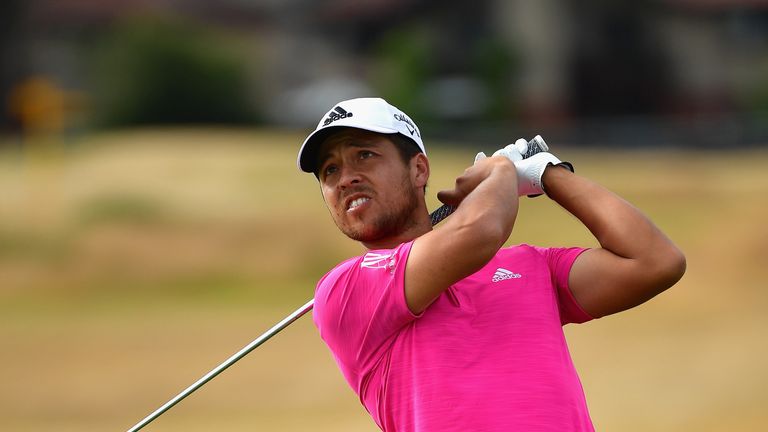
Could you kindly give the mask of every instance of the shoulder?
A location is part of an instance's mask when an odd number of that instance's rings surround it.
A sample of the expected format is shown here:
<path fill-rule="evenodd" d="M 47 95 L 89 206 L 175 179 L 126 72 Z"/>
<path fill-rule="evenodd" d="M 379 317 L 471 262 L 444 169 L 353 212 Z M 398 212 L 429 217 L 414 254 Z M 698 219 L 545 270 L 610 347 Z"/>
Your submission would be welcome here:
<path fill-rule="evenodd" d="M 348 259 L 342 262 L 325 274 L 318 282 L 315 293 L 316 299 L 323 299 L 332 295 L 340 288 L 349 289 L 359 285 L 366 285 L 372 283 L 380 283 L 391 278 L 396 275 L 396 269 L 405 265 L 412 242 L 406 242 L 392 249 L 371 250 L 365 254 Z"/>
<path fill-rule="evenodd" d="M 318 285 L 319 286 L 325 283 L 330 279 L 336 279 L 340 276 L 345 274 L 349 272 L 356 267 L 356 264 L 360 261 L 363 256 L 357 256 L 345 260 L 338 264 L 330 270 L 319 280 Z"/>
<path fill-rule="evenodd" d="M 327 293 L 333 286 L 337 285 L 340 280 L 349 278 L 350 274 L 359 266 L 358 264 L 361 260 L 363 256 L 356 256 L 348 259 L 340 263 L 333 268 L 320 278 L 317 284 L 315 292 L 315 298 L 319 297 L 323 293 Z"/>
<path fill-rule="evenodd" d="M 542 248 L 526 244 L 520 244 L 500 248 L 490 263 L 490 267 L 495 268 L 499 266 L 509 270 L 513 270 L 508 266 L 512 266 L 517 270 L 541 272 L 547 268 L 547 259 Z"/>
<path fill-rule="evenodd" d="M 496 254 L 496 258 L 509 259 L 509 258 L 538 260 L 544 258 L 546 254 L 547 248 L 544 248 L 527 244 L 519 244 L 501 248 Z"/>
<path fill-rule="evenodd" d="M 315 291 L 313 316 L 316 326 L 320 329 L 321 335 L 326 342 L 335 341 L 350 337 L 354 332 L 361 341 L 367 329 L 375 328 L 382 334 L 390 334 L 393 327 L 399 326 L 412 318 L 405 304 L 403 286 L 403 269 L 407 260 L 406 250 L 400 245 L 394 249 L 370 251 L 364 255 L 348 259 L 338 265 L 321 278 Z"/>
<path fill-rule="evenodd" d="M 543 259 L 552 264 L 561 261 L 572 261 L 589 248 L 577 247 L 545 247 L 525 244 L 521 244 L 514 247 L 504 249 L 512 249 L 522 255 L 526 255 L 535 258 Z"/>
<path fill-rule="evenodd" d="M 580 247 L 544 247 L 526 244 L 522 244 L 514 246 L 508 247 L 500 249 L 495 258 L 507 262 L 514 262 L 521 266 L 532 268 L 548 269 L 551 273 L 556 274 L 562 273 L 567 276 L 575 260 L 587 249 Z"/>

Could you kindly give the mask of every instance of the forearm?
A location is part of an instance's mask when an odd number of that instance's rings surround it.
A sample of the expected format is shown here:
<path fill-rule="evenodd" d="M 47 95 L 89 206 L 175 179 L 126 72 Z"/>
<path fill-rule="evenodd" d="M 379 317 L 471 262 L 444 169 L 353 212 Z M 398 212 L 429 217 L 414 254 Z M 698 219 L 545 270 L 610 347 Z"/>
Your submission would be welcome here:
<path fill-rule="evenodd" d="M 490 166 L 486 173 L 476 185 L 471 184 L 477 179 L 473 176 L 465 180 L 464 175 L 457 180 L 457 190 L 470 190 L 467 194 L 463 197 L 454 214 L 445 223 L 445 229 L 454 231 L 456 235 L 466 235 L 468 240 L 488 245 L 495 251 L 504 243 L 511 233 L 518 211 L 517 180 L 514 166 L 507 161 L 503 160 L 485 164 Z"/>
<path fill-rule="evenodd" d="M 440 191 L 438 197 L 442 202 L 458 207 L 455 212 L 438 230 L 445 232 L 448 241 L 463 245 L 462 251 L 473 251 L 473 255 L 478 257 L 479 262 L 490 259 L 503 244 L 511 233 L 518 212 L 517 183 L 516 171 L 513 164 L 506 159 L 493 157 L 482 161 L 469 168 L 457 178 L 454 190 Z"/>
<path fill-rule="evenodd" d="M 625 200 L 596 183 L 558 167 L 550 167 L 545 172 L 543 178 L 545 190 L 548 196 L 581 221 L 595 237 L 603 248 L 625 258 L 641 258 L 656 245 L 670 243 L 665 235 L 653 225 L 651 221 L 636 208 Z"/>
<path fill-rule="evenodd" d="M 580 220 L 596 238 L 602 247 L 582 255 L 573 266 L 569 280 L 571 291 L 584 309 L 595 317 L 611 314 L 633 307 L 646 301 L 676 283 L 684 273 L 685 259 L 681 251 L 639 210 L 615 194 L 589 180 L 557 167 L 550 167 L 544 172 L 543 181 L 547 195 Z"/>

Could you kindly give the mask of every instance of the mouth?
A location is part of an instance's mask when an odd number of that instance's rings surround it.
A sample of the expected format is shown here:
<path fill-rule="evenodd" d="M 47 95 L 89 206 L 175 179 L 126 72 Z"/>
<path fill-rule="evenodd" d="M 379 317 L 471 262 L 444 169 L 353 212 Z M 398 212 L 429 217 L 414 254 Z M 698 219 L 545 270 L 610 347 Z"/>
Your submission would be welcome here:
<path fill-rule="evenodd" d="M 347 204 L 346 205 L 346 212 L 351 212 L 370 200 L 370 198 L 365 196 L 361 196 L 356 198 L 348 200 Z"/>

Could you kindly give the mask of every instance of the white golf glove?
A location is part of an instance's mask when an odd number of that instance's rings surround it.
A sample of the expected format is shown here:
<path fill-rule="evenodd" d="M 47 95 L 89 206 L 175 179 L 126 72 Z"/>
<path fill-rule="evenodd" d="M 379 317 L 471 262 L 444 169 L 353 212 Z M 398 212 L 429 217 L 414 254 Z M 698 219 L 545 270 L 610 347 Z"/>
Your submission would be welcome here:
<path fill-rule="evenodd" d="M 528 158 L 515 162 L 518 180 L 518 196 L 526 195 L 530 197 L 535 197 L 545 193 L 543 187 L 542 178 L 543 174 L 547 167 L 551 165 L 564 167 L 574 173 L 572 164 L 560 160 L 552 154 L 547 152 L 540 152 Z"/>
<path fill-rule="evenodd" d="M 528 144 L 526 140 L 520 137 L 514 144 L 510 144 L 494 152 L 492 156 L 504 156 L 513 162 L 521 161 L 528 147 Z M 480 152 L 476 155 L 474 163 L 487 157 L 484 152 Z"/>
<path fill-rule="evenodd" d="M 527 140 L 520 138 L 516 142 L 494 152 L 493 156 L 502 156 L 506 157 L 515 164 L 518 180 L 518 196 L 526 195 L 530 197 L 535 197 L 544 193 L 542 181 L 542 177 L 545 170 L 549 165 L 563 166 L 573 172 L 573 166 L 568 162 L 561 161 L 551 153 L 545 152 L 541 152 L 533 155 L 527 158 L 523 157 L 527 150 L 528 144 Z M 475 158 L 475 163 L 487 157 L 483 152 L 479 152 Z"/>

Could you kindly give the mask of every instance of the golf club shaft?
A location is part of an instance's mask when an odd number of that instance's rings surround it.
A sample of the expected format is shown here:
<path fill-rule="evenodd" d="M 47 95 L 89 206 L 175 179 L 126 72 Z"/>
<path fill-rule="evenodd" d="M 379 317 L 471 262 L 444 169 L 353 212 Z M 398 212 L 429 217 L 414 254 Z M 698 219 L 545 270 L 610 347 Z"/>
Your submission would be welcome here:
<path fill-rule="evenodd" d="M 170 400 L 165 404 L 152 413 L 127 431 L 132 432 L 138 431 L 199 388 L 218 375 L 233 364 L 262 344 L 283 329 L 312 309 L 314 300 L 310 300 L 304 305 L 292 313 L 235 354 Z"/>
<path fill-rule="evenodd" d="M 314 300 L 312 299 L 250 343 L 228 359 L 194 383 L 128 430 L 128 432 L 133 432 L 138 431 L 168 410 L 182 400 L 245 356 L 286 327 L 314 308 Z M 453 213 L 454 207 L 444 205 L 439 208 L 430 214 L 433 226 Z"/>
<path fill-rule="evenodd" d="M 296 310 L 232 356 L 149 415 L 127 431 L 134 432 L 138 431 L 212 379 L 289 325 L 314 308 L 314 299 L 312 299 Z M 430 214 L 431 223 L 433 226 L 442 221 L 455 211 L 455 207 L 443 205 Z M 542 151 L 547 151 L 548 147 L 542 138 L 538 135 L 528 143 L 528 150 L 524 156 L 526 158 Z"/>

